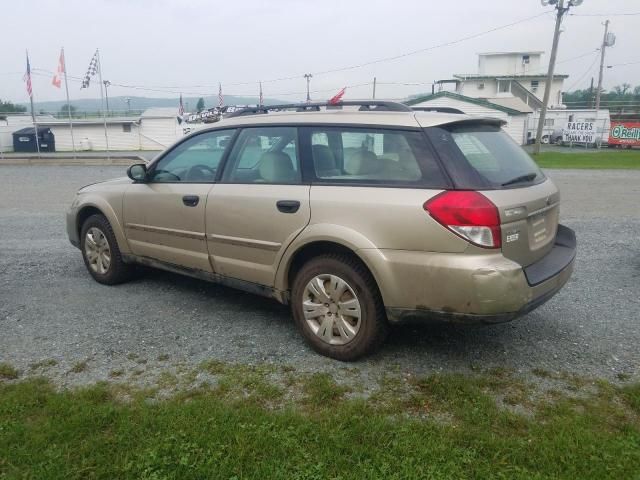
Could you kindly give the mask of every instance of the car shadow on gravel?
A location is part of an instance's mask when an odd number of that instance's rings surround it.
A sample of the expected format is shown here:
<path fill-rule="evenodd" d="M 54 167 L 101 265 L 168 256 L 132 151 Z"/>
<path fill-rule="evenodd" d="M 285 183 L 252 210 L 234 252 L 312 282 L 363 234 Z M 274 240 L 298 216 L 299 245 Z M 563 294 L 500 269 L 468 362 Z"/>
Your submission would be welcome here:
<path fill-rule="evenodd" d="M 512 322 L 493 325 L 475 325 L 437 322 L 429 323 L 415 323 L 393 326 L 387 341 L 380 351 L 367 358 L 373 363 L 399 357 L 429 358 L 433 359 L 456 358 L 463 363 L 473 360 L 495 359 L 498 351 L 504 351 L 506 345 L 510 349 L 527 348 L 531 347 L 531 326 L 535 324 L 536 341 L 556 336 L 556 323 L 542 312 L 535 312 Z M 137 279 L 127 285 L 128 290 L 134 292 L 138 290 L 146 296 L 150 290 L 190 304 L 196 305 L 201 309 L 213 309 L 230 313 L 216 321 L 233 322 L 236 315 L 241 315 L 243 320 L 259 331 L 268 323 L 281 324 L 281 328 L 291 331 L 292 336 L 298 335 L 288 306 L 282 305 L 271 299 L 197 279 L 159 270 L 143 269 Z"/>
<path fill-rule="evenodd" d="M 140 267 L 139 272 L 135 279 L 126 285 L 138 284 L 145 288 L 169 290 L 178 297 L 196 298 L 207 303 L 212 302 L 237 311 L 247 313 L 253 312 L 263 317 L 269 314 L 290 317 L 288 306 L 283 305 L 272 299 L 222 285 L 182 275 L 155 269 Z"/>

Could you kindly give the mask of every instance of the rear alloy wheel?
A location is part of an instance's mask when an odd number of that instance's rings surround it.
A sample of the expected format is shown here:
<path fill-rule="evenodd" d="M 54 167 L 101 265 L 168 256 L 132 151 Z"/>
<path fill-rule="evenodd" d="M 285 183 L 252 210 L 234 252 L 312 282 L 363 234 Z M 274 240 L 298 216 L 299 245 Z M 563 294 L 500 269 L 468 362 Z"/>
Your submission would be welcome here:
<path fill-rule="evenodd" d="M 360 303 L 355 293 L 346 281 L 336 275 L 320 274 L 309 281 L 303 293 L 303 311 L 307 325 L 318 338 L 329 345 L 344 345 L 354 340 L 361 326 L 361 310 Z"/>
<path fill-rule="evenodd" d="M 304 337 L 315 350 L 324 355 L 343 361 L 352 361 L 376 349 L 385 339 L 388 327 L 381 298 L 376 283 L 362 263 L 350 256 L 339 254 L 327 254 L 315 258 L 306 263 L 298 273 L 293 283 L 291 304 L 293 316 Z"/>
<path fill-rule="evenodd" d="M 89 217 L 82 226 L 80 239 L 83 258 L 88 271 L 96 281 L 103 284 L 112 285 L 124 282 L 131 277 L 132 267 L 124 263 L 113 231 L 107 219 L 103 215 L 97 214 Z"/>

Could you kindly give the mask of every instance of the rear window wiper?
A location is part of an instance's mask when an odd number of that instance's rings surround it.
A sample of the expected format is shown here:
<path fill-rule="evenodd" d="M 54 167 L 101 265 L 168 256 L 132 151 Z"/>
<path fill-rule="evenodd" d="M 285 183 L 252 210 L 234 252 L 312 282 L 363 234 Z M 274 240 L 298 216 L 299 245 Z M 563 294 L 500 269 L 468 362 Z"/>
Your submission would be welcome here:
<path fill-rule="evenodd" d="M 539 175 L 535 172 L 525 174 L 514 178 L 506 182 L 501 184 L 502 187 L 507 186 L 518 183 L 535 180 L 534 179 Z"/>

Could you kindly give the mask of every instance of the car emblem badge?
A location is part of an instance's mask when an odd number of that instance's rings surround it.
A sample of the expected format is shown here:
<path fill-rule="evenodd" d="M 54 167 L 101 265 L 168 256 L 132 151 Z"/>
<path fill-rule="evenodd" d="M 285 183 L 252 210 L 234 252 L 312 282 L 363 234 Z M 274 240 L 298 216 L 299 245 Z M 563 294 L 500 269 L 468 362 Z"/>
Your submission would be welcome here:
<path fill-rule="evenodd" d="M 506 236 L 506 243 L 510 243 L 518 240 L 519 238 L 519 231 L 515 231 L 511 232 L 508 232 Z"/>

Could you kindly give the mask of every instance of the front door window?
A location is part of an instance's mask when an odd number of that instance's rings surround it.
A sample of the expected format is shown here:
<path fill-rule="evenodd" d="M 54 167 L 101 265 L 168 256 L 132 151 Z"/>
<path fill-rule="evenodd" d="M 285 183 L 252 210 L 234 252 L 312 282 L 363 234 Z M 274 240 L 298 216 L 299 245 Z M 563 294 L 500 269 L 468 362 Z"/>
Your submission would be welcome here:
<path fill-rule="evenodd" d="M 217 170 L 224 153 L 230 142 L 235 130 L 231 129 L 203 133 L 190 138 L 181 143 L 164 156 L 160 161 L 155 164 L 150 173 L 150 182 L 157 183 L 211 183 L 215 181 Z"/>

